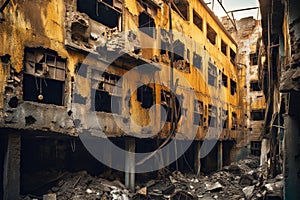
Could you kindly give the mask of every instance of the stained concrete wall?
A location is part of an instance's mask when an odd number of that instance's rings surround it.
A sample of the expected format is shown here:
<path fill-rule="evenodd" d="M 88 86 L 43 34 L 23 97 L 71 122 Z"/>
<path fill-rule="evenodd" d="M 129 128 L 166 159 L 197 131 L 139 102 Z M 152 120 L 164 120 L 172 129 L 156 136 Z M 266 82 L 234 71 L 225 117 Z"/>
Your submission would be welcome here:
<path fill-rule="evenodd" d="M 132 30 L 138 28 L 138 15 L 142 12 L 148 12 L 155 22 L 157 27 L 168 29 L 168 7 L 164 2 L 149 1 L 142 4 L 137 1 L 126 1 L 120 6 L 122 15 L 122 22 L 119 28 L 108 28 L 90 18 L 87 14 L 78 12 L 76 1 L 65 1 L 10 2 L 4 11 L 4 21 L 0 24 L 1 28 L 0 35 L 2 43 L 0 50 L 0 54 L 2 62 L 0 71 L 1 79 L 1 94 L 3 98 L 0 104 L 1 108 L 1 126 L 20 129 L 41 130 L 73 135 L 77 135 L 72 119 L 71 105 L 74 79 L 80 85 L 78 95 L 84 98 L 90 98 L 90 91 L 85 89 L 93 87 L 86 77 L 76 76 L 76 66 L 83 61 L 88 52 L 100 56 L 100 65 L 104 59 L 98 49 L 104 47 L 108 50 L 116 51 L 116 44 L 120 41 L 117 34 L 121 30 Z M 233 79 L 239 87 L 238 70 L 230 61 L 229 50 L 237 51 L 236 43 L 221 25 L 219 21 L 202 1 L 193 1 L 189 0 L 188 15 L 189 20 L 185 20 L 172 10 L 173 26 L 174 30 L 179 31 L 187 37 L 175 35 L 173 40 L 180 39 L 185 45 L 184 58 L 192 64 L 187 71 L 178 69 L 178 73 L 187 79 L 197 94 L 198 100 L 203 101 L 205 106 L 213 104 L 228 111 L 228 129 L 223 131 L 222 139 L 234 139 L 242 129 L 242 123 L 238 121 L 238 130 L 232 131 L 233 121 L 232 112 L 237 113 L 237 119 L 241 118 L 239 91 L 234 95 L 230 95 L 230 83 L 227 88 L 220 86 L 214 87 L 210 86 L 202 87 L 208 78 L 208 62 L 213 63 L 217 68 L 217 83 L 221 82 L 221 72 L 228 76 L 228 80 Z M 24 55 L 25 47 L 40 47 L 46 50 L 52 50 L 60 57 L 67 60 L 66 65 L 66 77 L 64 87 L 64 95 L 63 106 L 47 105 L 23 100 L 23 91 Z M 142 109 L 139 102 L 133 99 L 132 104 L 132 118 L 140 125 L 146 125 L 149 121 L 148 110 Z M 160 55 L 158 50 L 149 51 L 142 50 L 141 54 L 135 55 L 141 58 L 153 59 L 163 66 L 169 66 L 169 58 L 165 59 L 165 55 Z M 203 74 L 197 74 L 192 62 L 191 63 L 193 52 L 197 52 L 203 59 Z M 120 130 L 116 129 L 110 114 L 104 113 L 97 113 L 105 118 L 110 135 L 121 135 Z M 136 32 L 137 39 L 132 40 L 128 48 L 138 47 L 150 38 L 144 34 Z M 207 23 L 216 31 L 216 45 L 211 44 L 206 37 L 207 29 Z M 188 110 L 187 119 L 192 120 L 193 99 L 185 98 L 183 107 Z M 201 31 L 193 22 L 193 9 L 203 18 L 203 28 Z M 121 76 L 127 71 L 129 66 L 122 66 L 126 69 L 113 65 L 110 69 L 110 73 Z M 204 138 L 207 129 L 208 113 L 205 113 L 206 119 L 204 126 L 198 129 L 198 139 Z M 225 55 L 220 51 L 221 39 L 227 44 L 227 54 Z M 81 32 L 74 32 L 74 27 L 77 22 L 87 29 Z M 186 86 L 179 82 L 178 93 L 184 91 Z M 156 88 L 156 102 L 160 101 L 159 96 L 160 88 Z M 13 99 L 17 103 L 16 107 L 11 107 L 9 103 Z M 161 80 L 169 76 L 167 72 L 161 74 Z M 137 77 L 130 80 L 134 84 L 141 77 Z M 160 47 L 159 43 L 153 43 L 153 47 Z M 30 123 L 26 123 L 26 119 L 33 119 Z M 220 93 L 226 97 L 220 100 Z M 74 38 L 85 38 L 83 41 Z M 220 119 L 217 126 L 221 127 Z M 136 132 L 140 130 L 132 127 Z M 160 33 L 156 36 L 160 38 Z M 108 41 L 108 37 L 113 39 Z M 144 10 L 147 5 L 148 9 Z"/>

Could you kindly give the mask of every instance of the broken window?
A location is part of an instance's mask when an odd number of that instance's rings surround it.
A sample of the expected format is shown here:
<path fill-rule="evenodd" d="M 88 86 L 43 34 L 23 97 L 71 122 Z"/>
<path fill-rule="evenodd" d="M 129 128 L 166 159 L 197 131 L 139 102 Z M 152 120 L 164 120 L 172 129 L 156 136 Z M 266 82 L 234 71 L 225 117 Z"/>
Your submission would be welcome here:
<path fill-rule="evenodd" d="M 166 119 L 167 122 L 171 122 L 171 117 L 173 112 L 173 119 L 175 122 L 176 115 L 177 117 L 177 123 L 180 118 L 181 114 L 181 112 L 179 102 L 175 94 L 175 108 L 177 109 L 173 109 L 171 106 L 171 93 L 165 90 L 161 90 L 161 104 L 165 110 L 166 114 L 167 114 Z M 162 117 L 162 114 L 161 115 Z"/>
<path fill-rule="evenodd" d="M 250 91 L 261 91 L 261 88 L 259 87 L 259 83 L 256 79 L 255 81 L 250 81 Z"/>
<path fill-rule="evenodd" d="M 194 103 L 194 120 L 193 124 L 196 125 L 200 126 L 203 125 L 203 114 L 204 110 L 203 103 L 202 101 L 195 100 Z"/>
<path fill-rule="evenodd" d="M 258 65 L 258 58 L 257 53 L 254 53 L 250 54 L 250 65 Z"/>
<path fill-rule="evenodd" d="M 217 67 L 211 63 L 209 63 L 208 70 L 208 84 L 212 86 L 215 86 L 216 88 L 217 84 Z"/>
<path fill-rule="evenodd" d="M 24 68 L 23 87 L 23 101 L 33 101 L 43 103 L 59 105 L 63 105 L 64 91 L 65 76 L 66 60 L 58 56 L 56 52 L 39 48 L 25 48 Z"/>
<path fill-rule="evenodd" d="M 201 16 L 194 10 L 193 11 L 193 22 L 202 32 L 203 28 L 203 20 Z"/>
<path fill-rule="evenodd" d="M 236 91 L 237 93 L 236 88 L 236 82 L 234 80 L 230 79 L 230 90 L 231 88 L 230 92 L 231 90 L 231 95 L 235 95 Z"/>
<path fill-rule="evenodd" d="M 234 64 L 235 64 L 236 54 L 233 50 L 234 49 L 230 48 L 230 61 Z"/>
<path fill-rule="evenodd" d="M 90 18 L 110 28 L 120 27 L 122 8 L 122 1 L 120 0 L 77 0 L 77 10 L 80 12 L 86 13 Z"/>
<path fill-rule="evenodd" d="M 217 34 L 212 27 L 208 24 L 207 25 L 207 38 L 210 42 L 211 43 L 214 45 L 216 44 L 216 38 Z"/>
<path fill-rule="evenodd" d="M 197 69 L 202 70 L 203 68 L 202 57 L 194 52 L 193 57 L 193 64 Z"/>
<path fill-rule="evenodd" d="M 264 120 L 265 114 L 265 110 L 263 109 L 260 109 L 256 110 L 252 110 L 251 113 L 251 120 L 256 121 L 260 121 Z"/>
<path fill-rule="evenodd" d="M 217 127 L 217 118 L 218 114 L 217 107 L 210 104 L 208 107 L 208 118 L 209 116 L 208 121 L 209 127 Z"/>
<path fill-rule="evenodd" d="M 140 103 L 141 101 L 141 106 L 146 109 L 152 108 L 150 107 L 153 105 L 154 101 L 154 96 L 153 89 L 151 87 L 144 85 L 140 87 L 137 90 L 137 99 Z"/>
<path fill-rule="evenodd" d="M 187 1 L 188 0 L 182 0 L 178 1 L 172 1 L 172 9 L 177 13 L 184 19 L 187 21 L 189 20 L 189 5 Z"/>
<path fill-rule="evenodd" d="M 222 117 L 221 115 L 222 119 L 222 124 L 223 128 L 227 128 L 228 118 L 228 111 L 223 109 L 222 110 Z"/>
<path fill-rule="evenodd" d="M 155 25 L 156 27 L 154 20 L 148 13 L 144 12 L 139 15 L 139 28 L 141 28 L 140 30 L 146 34 L 153 38 L 157 37 L 156 36 Z"/>
<path fill-rule="evenodd" d="M 190 73 L 190 67 L 189 63 L 185 59 L 185 45 L 180 40 L 176 40 L 174 43 L 174 67 L 179 70 L 188 73 Z M 169 56 L 171 56 L 170 54 Z"/>
<path fill-rule="evenodd" d="M 221 41 L 221 52 L 225 55 L 227 55 L 227 45 L 222 39 Z"/>
<path fill-rule="evenodd" d="M 91 99 L 92 101 L 92 105 L 95 107 L 91 109 L 93 110 L 103 112 L 121 114 L 122 104 L 122 97 L 116 94 L 121 94 L 121 87 L 118 83 L 120 77 L 116 75 L 104 72 L 101 77 L 97 88 L 92 90 L 94 95 L 95 93 L 95 97 Z M 113 105 L 111 104 L 114 103 Z"/>
<path fill-rule="evenodd" d="M 237 130 L 237 122 L 238 122 L 237 118 L 237 114 L 234 112 L 232 112 L 232 125 L 231 129 L 233 130 Z"/>
<path fill-rule="evenodd" d="M 228 87 L 228 78 L 223 72 L 222 74 L 222 84 L 224 87 Z"/>

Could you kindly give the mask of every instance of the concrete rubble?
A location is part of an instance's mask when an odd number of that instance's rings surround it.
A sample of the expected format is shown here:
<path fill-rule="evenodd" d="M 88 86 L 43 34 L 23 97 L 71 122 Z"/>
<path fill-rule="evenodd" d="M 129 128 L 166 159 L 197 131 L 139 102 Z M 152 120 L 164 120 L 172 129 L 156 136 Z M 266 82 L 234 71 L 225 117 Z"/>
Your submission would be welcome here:
<path fill-rule="evenodd" d="M 250 158 L 233 163 L 229 166 L 224 167 L 223 169 L 209 175 L 202 174 L 198 177 L 192 174 L 184 174 L 178 171 L 170 172 L 162 178 L 148 181 L 147 183 L 141 184 L 136 186 L 136 192 L 129 191 L 115 176 L 103 175 L 98 177 L 89 175 L 87 172 L 83 171 L 75 173 L 68 173 L 61 178 L 52 188 L 47 191 L 48 195 L 43 198 L 44 199 L 51 197 L 55 194 L 57 199 L 61 200 L 70 199 L 76 200 L 83 199 L 99 199 L 104 200 L 108 199 L 115 200 L 140 199 L 196 199 L 211 200 L 215 199 L 248 200 L 273 199 L 272 197 L 278 199 L 282 199 L 283 175 L 278 175 L 275 179 L 267 180 L 266 166 L 259 166 L 259 159 L 256 157 L 248 157 Z M 29 195 L 22 199 L 30 200 Z"/>

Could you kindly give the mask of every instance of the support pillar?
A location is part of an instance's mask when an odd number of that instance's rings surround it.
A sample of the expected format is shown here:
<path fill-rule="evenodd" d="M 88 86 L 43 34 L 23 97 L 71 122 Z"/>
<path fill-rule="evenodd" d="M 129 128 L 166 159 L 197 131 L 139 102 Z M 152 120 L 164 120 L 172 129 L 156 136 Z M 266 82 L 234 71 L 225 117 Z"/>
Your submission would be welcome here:
<path fill-rule="evenodd" d="M 6 200 L 15 199 L 19 199 L 20 189 L 20 160 L 21 142 L 21 138 L 19 134 L 14 133 L 10 133 L 7 137 L 7 144 L 4 162 L 3 184 L 4 189 L 3 194 L 3 199 Z"/>
<path fill-rule="evenodd" d="M 200 175 L 201 167 L 201 156 L 200 152 L 201 146 L 200 141 L 195 141 L 194 150 L 194 169 L 196 176 L 199 176 Z"/>
<path fill-rule="evenodd" d="M 218 170 L 222 169 L 223 165 L 223 145 L 222 141 L 219 141 L 218 144 L 218 149 L 217 162 L 217 166 Z"/>
<path fill-rule="evenodd" d="M 125 184 L 127 188 L 134 192 L 135 186 L 135 154 L 134 156 L 135 150 L 135 139 L 133 138 L 126 138 L 125 141 L 125 150 L 128 151 L 124 154 L 126 155 L 125 160 Z"/>
<path fill-rule="evenodd" d="M 284 199 L 300 199 L 300 193 L 298 192 L 300 187 L 300 133 L 299 118 L 287 115 L 284 119 L 285 123 L 286 131 L 285 129 L 284 144 L 284 149 L 285 147 L 284 156 L 284 176 L 285 178 L 284 183 L 285 181 L 284 190 Z"/>

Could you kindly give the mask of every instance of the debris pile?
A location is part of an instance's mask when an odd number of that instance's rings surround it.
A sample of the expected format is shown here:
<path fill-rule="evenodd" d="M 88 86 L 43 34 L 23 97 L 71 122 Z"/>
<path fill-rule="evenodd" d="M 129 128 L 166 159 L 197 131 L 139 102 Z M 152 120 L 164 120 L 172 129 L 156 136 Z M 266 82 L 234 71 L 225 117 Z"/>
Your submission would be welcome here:
<path fill-rule="evenodd" d="M 207 176 L 201 175 L 197 177 L 192 174 L 183 174 L 178 171 L 171 173 L 159 180 L 151 180 L 143 184 L 137 185 L 134 193 L 128 190 L 119 180 L 109 181 L 103 178 L 90 176 L 87 172 L 69 173 L 59 180 L 55 186 L 51 188 L 47 193 L 56 195 L 56 199 L 62 200 L 69 199 L 75 200 L 84 199 L 114 200 L 145 199 L 168 199 L 172 200 L 179 199 L 195 199 L 212 200 L 216 199 L 245 200 L 261 200 L 267 197 L 276 197 L 276 199 L 282 199 L 283 176 L 279 174 L 275 179 L 267 180 L 266 167 L 260 167 L 258 159 L 254 157 L 249 158 L 238 162 L 225 167 L 221 170 Z"/>

